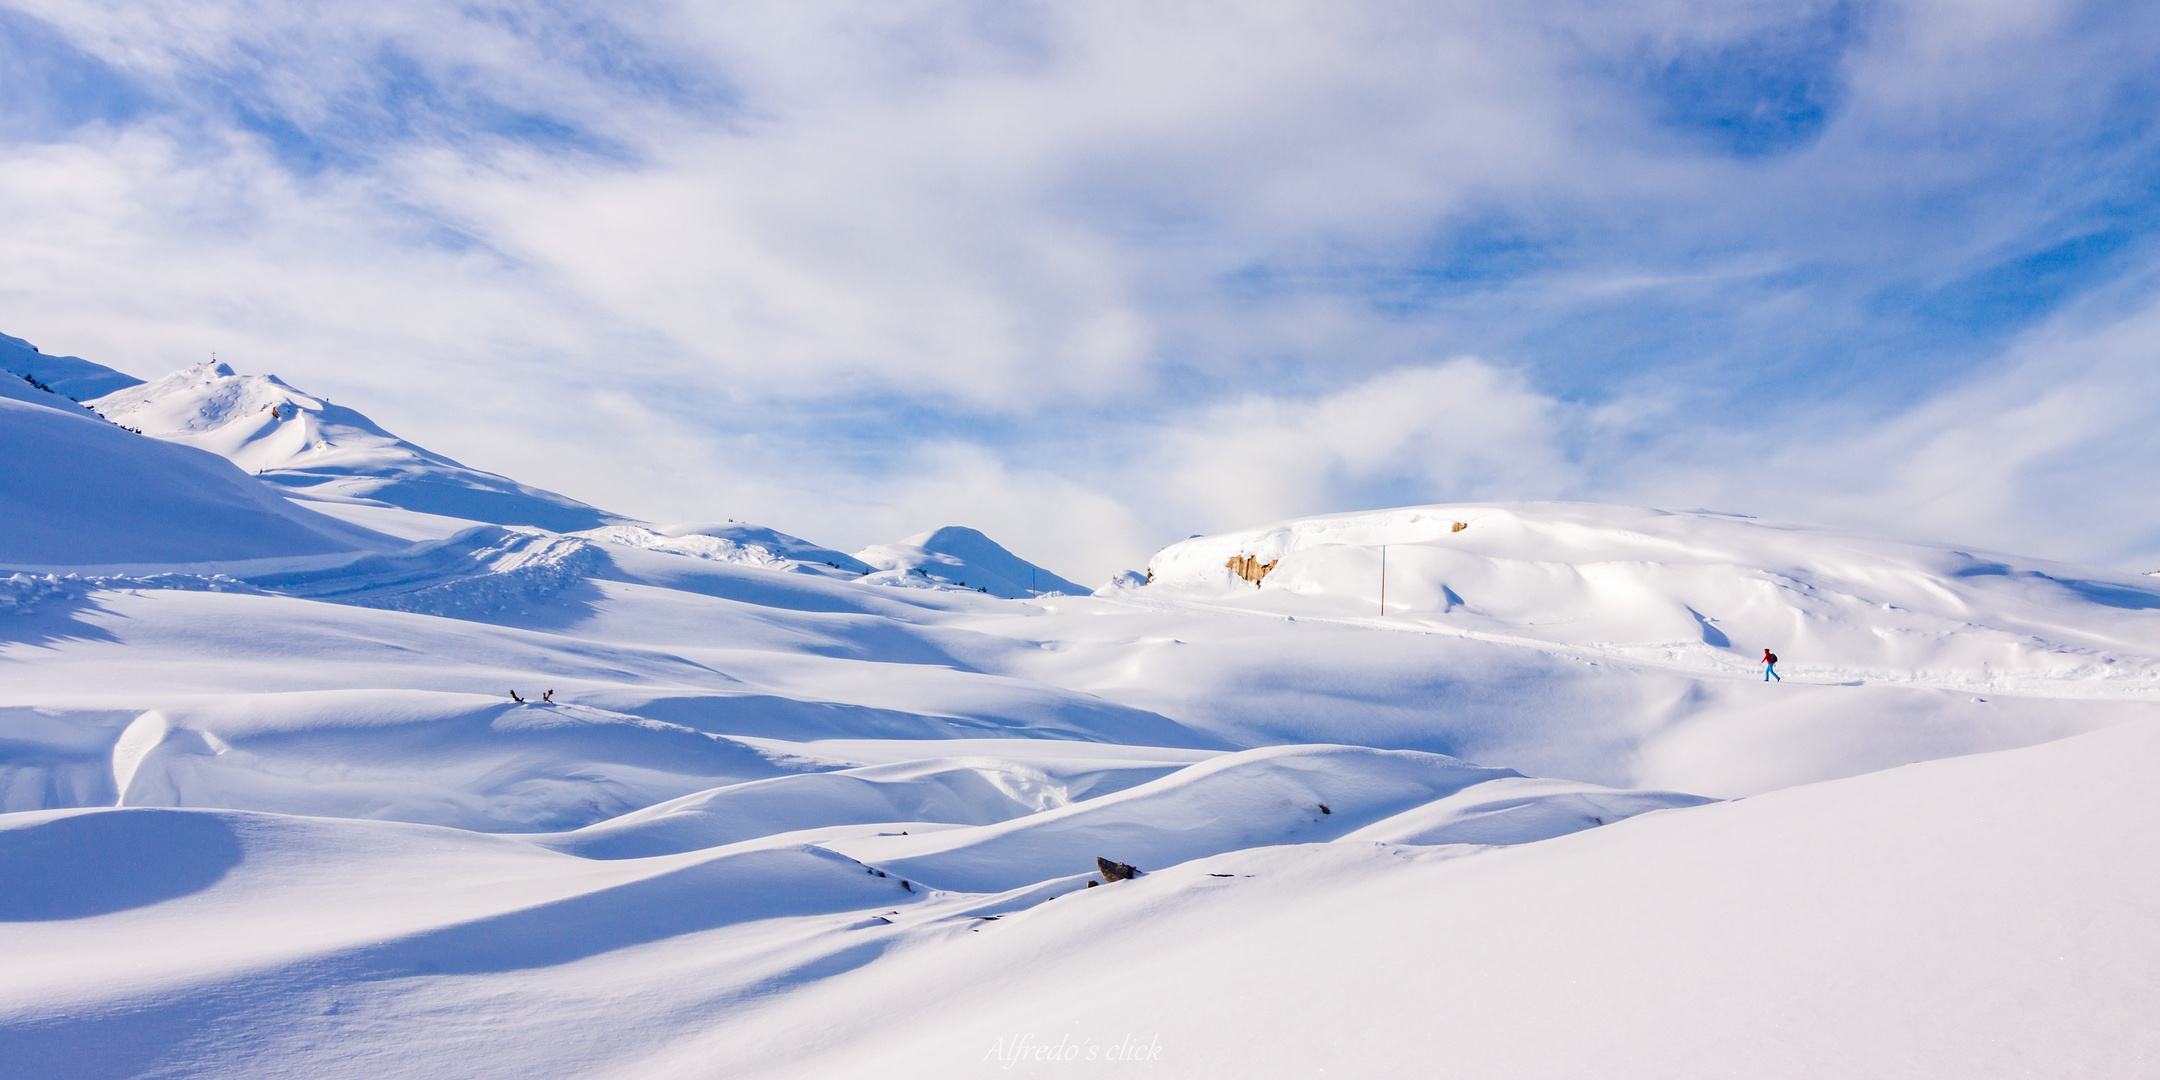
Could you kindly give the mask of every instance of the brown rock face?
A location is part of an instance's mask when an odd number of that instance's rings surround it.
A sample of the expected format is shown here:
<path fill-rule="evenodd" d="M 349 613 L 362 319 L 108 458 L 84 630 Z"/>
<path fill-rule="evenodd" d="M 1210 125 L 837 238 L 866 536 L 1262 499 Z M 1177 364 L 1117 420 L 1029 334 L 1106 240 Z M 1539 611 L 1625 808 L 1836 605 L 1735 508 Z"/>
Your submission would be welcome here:
<path fill-rule="evenodd" d="M 1102 877 L 1106 883 L 1130 879 L 1137 876 L 1139 872 L 1133 865 L 1113 861 L 1102 857 L 1097 857 L 1096 862 Z"/>
<path fill-rule="evenodd" d="M 1234 571 L 1243 579 L 1253 583 L 1258 587 L 1262 579 L 1279 564 L 1279 559 L 1262 564 L 1255 557 L 1240 555 L 1227 560 L 1226 567 Z"/>

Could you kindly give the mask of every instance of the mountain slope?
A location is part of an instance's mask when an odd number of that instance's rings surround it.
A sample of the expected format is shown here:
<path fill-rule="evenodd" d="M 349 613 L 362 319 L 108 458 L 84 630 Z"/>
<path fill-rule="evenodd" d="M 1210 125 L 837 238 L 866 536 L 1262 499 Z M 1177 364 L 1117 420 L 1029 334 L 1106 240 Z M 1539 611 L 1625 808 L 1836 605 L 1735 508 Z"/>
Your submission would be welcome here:
<path fill-rule="evenodd" d="M 970 589 L 1009 599 L 1053 595 L 1088 595 L 1087 589 L 1016 556 L 979 531 L 967 527 L 948 526 L 892 543 L 869 547 L 855 553 L 856 558 L 879 571 L 868 578 L 871 583 L 922 587 L 938 585 Z"/>
<path fill-rule="evenodd" d="M 0 566 L 19 568 L 98 565 L 195 563 L 350 552 L 388 543 L 383 538 L 297 507 L 211 453 L 131 434 L 41 390 L 19 395 L 0 396 L 0 460 L 10 464 L 0 471 Z M 53 404 L 25 399 L 51 396 Z"/>
<path fill-rule="evenodd" d="M 29 342 L 0 333 L 0 369 L 33 382 L 39 386 L 76 401 L 86 401 L 139 384 L 142 380 L 78 357 L 45 355 Z"/>
<path fill-rule="evenodd" d="M 296 496 L 329 501 L 361 501 L 482 523 L 534 526 L 560 532 L 594 528 L 624 520 L 586 504 L 491 473 L 479 471 L 396 437 L 357 411 L 306 394 L 269 375 L 239 375 L 227 364 L 202 364 L 100 397 L 89 404 L 108 419 L 154 437 L 210 451 Z"/>

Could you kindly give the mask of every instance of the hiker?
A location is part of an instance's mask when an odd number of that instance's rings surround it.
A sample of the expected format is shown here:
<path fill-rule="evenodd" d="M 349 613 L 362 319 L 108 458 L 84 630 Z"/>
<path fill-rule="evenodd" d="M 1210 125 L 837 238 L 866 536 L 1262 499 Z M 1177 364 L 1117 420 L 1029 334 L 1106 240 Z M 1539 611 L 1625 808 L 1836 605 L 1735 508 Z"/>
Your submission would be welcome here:
<path fill-rule="evenodd" d="M 552 698 L 553 690 L 549 689 L 544 694 L 542 700 L 545 703 L 552 703 Z"/>
<path fill-rule="evenodd" d="M 1782 677 L 1776 672 L 1775 665 L 1779 659 L 1775 654 L 1766 648 L 1761 662 L 1765 669 L 1764 681 L 1768 682 L 1773 680 L 1782 681 Z"/>
<path fill-rule="evenodd" d="M 525 701 L 514 689 L 510 691 L 510 696 L 513 702 L 522 703 Z"/>

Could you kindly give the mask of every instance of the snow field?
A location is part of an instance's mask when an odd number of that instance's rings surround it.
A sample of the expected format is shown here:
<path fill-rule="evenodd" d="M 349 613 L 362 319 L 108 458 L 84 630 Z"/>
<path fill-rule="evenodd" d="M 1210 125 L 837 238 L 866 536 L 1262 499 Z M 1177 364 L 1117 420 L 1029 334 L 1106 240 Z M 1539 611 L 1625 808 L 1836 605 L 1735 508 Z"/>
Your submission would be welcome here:
<path fill-rule="evenodd" d="M 1010 764 L 883 765 L 737 784 L 574 833 L 517 838 L 398 823 L 207 810 L 115 809 L 14 814 L 0 824 L 0 871 L 45 886 L 12 892 L 0 912 L 0 938 L 21 978 L 0 994 L 0 1045 L 18 1061 L 37 1060 L 121 1015 L 150 1028 L 124 1046 L 108 1047 L 115 1076 L 176 1053 L 211 1071 L 259 1072 L 273 1062 L 232 1058 L 260 1048 L 166 1045 L 163 1024 L 218 1024 L 230 1014 L 282 1014 L 332 988 L 399 982 L 449 983 L 522 972 L 547 981 L 575 975 L 578 964 L 618 962 L 642 949 L 700 941 L 705 965 L 737 956 L 766 981 L 806 985 L 895 944 L 942 937 L 1086 890 L 1095 852 L 1166 858 L 1334 835 L 1427 794 L 1505 780 L 1507 772 L 1421 755 L 1342 748 L 1282 748 L 1213 758 L 1181 768 L 1091 760 L 1055 752 L 1016 784 Z M 464 1035 L 438 1045 L 408 1044 L 398 1066 L 372 1075 L 513 1075 L 453 1062 Z M 831 787 L 846 782 L 858 808 L 924 810 L 948 820 L 817 827 L 813 817 L 850 809 Z M 1318 795 L 1339 800 L 1338 823 L 1310 829 L 1304 811 L 1252 815 L 1254 804 Z M 275 1065 L 315 1074 L 350 1051 L 341 1045 L 281 1048 Z M 621 1051 L 583 1033 L 556 1031 L 551 1051 L 574 1060 Z M 756 825 L 743 804 L 759 804 L 778 833 L 728 844 L 710 828 Z M 776 937 L 793 942 L 793 968 L 758 956 Z M 672 854 L 625 850 L 626 843 L 675 841 Z M 488 1045 L 491 1061 L 531 1060 L 509 1047 Z M 686 837 L 683 818 L 702 816 L 708 831 Z M 177 927 L 186 927 L 187 948 L 161 944 Z M 957 826 L 951 819 L 997 820 L 1005 825 Z M 71 963 L 88 949 L 106 962 Z M 1095 797 L 1070 802 L 1073 785 Z"/>
<path fill-rule="evenodd" d="M 2029 749 L 1928 763 L 1721 804 L 1656 814 L 1539 843 L 1489 850 L 1342 843 L 1239 851 L 1033 908 L 954 941 L 924 941 L 870 966 L 730 1018 L 720 1027 L 602 1075 L 694 1076 L 724 1055 L 734 1076 L 816 1075 L 871 1057 L 890 1076 L 1086 1075 L 1109 1065 L 1000 1058 L 1000 1047 L 1160 1045 L 1159 1058 L 1117 1071 L 1167 1076 L 1816 1077 L 1832 1075 L 2129 1077 L 2147 1074 L 2160 1051 L 2160 1031 L 2150 1023 L 2156 942 L 2148 927 L 2160 872 L 2142 853 L 2160 842 L 2149 778 L 2160 765 L 2160 725 L 2140 723 Z"/>

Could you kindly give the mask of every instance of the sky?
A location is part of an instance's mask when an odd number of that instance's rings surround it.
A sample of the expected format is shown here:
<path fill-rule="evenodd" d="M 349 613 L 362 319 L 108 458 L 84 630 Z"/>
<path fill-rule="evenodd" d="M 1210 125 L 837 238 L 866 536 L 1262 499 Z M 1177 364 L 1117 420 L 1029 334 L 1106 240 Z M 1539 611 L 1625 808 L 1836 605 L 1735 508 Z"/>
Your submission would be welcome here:
<path fill-rule="evenodd" d="M 759 3 L 0 2 L 0 331 L 150 378 L 211 356 L 333 398 L 432 450 L 621 512 L 657 521 L 753 520 L 844 549 L 967 524 L 1071 578 L 1097 582 L 1183 537 L 1301 515 L 1444 501 L 1576 499 L 1757 514 L 2137 570 L 2160 562 L 2160 6 L 2018 0 L 1551 3 Z"/>

